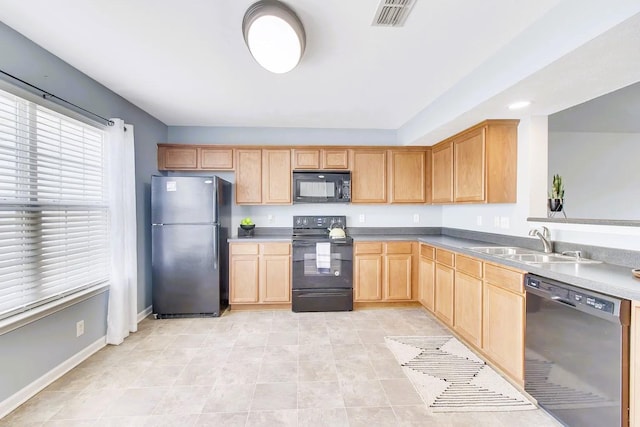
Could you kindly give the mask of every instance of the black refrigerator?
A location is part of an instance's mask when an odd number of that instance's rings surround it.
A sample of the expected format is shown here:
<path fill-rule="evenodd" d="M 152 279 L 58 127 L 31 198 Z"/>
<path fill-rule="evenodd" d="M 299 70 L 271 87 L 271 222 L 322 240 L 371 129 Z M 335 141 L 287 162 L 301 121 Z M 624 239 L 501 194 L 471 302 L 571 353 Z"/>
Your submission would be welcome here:
<path fill-rule="evenodd" d="M 152 263 L 152 296 L 153 312 L 157 318 L 220 316 L 228 304 L 229 297 L 228 268 L 228 238 L 231 225 L 231 184 L 215 176 L 151 176 Z"/>

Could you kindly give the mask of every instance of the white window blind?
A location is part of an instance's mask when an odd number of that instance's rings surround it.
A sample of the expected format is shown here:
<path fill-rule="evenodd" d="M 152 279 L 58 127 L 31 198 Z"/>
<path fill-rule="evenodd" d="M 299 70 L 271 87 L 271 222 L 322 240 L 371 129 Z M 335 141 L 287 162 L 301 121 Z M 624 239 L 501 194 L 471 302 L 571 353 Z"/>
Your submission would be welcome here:
<path fill-rule="evenodd" d="M 0 90 L 0 320 L 109 280 L 109 218 L 105 169 L 104 131 L 78 121 L 6 92 Z"/>

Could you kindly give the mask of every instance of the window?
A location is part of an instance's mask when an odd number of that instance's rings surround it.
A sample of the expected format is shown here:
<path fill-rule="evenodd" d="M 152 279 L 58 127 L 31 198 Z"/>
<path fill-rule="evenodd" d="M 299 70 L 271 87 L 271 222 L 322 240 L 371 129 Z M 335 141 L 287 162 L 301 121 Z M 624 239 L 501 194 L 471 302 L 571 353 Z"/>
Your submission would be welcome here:
<path fill-rule="evenodd" d="M 6 318 L 109 280 L 109 218 L 105 170 L 104 130 L 70 118 L 29 101 L 0 90 L 0 319 Z"/>

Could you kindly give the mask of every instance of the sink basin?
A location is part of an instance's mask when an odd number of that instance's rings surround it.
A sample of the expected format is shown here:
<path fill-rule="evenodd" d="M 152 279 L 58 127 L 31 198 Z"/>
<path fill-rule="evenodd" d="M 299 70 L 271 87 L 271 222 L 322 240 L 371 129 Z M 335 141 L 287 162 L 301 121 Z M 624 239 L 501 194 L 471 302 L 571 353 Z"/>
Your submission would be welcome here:
<path fill-rule="evenodd" d="M 538 251 L 517 247 L 469 247 L 470 250 L 496 256 L 510 255 L 525 254 L 534 254 L 541 253 Z"/>
<path fill-rule="evenodd" d="M 602 262 L 600 261 L 582 258 L 578 259 L 574 256 L 570 256 L 553 253 L 546 253 L 539 251 L 517 247 L 505 247 L 494 246 L 490 247 L 468 247 L 469 250 L 495 256 L 505 259 L 531 264 L 564 263 L 589 264 Z"/>
<path fill-rule="evenodd" d="M 577 259 L 576 257 L 557 254 L 530 253 L 528 254 L 505 255 L 500 257 L 502 258 L 531 264 L 546 263 L 575 263 L 582 264 L 599 263 L 602 261 L 581 258 Z"/>

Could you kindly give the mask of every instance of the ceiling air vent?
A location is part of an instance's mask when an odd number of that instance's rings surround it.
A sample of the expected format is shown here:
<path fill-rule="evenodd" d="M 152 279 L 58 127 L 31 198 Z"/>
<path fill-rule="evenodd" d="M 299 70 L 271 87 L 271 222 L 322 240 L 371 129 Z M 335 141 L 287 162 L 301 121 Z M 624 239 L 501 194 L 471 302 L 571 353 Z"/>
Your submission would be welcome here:
<path fill-rule="evenodd" d="M 382 0 L 379 5 L 373 21 L 373 26 L 399 27 L 403 26 L 416 0 Z"/>

